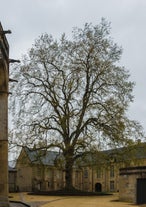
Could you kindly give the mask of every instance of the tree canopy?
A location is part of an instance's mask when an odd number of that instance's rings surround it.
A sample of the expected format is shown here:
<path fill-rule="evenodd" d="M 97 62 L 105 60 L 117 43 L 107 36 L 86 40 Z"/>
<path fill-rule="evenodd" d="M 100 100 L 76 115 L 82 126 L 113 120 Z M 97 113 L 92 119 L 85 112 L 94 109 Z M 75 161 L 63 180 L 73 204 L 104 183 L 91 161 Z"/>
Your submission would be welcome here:
<path fill-rule="evenodd" d="M 11 142 L 15 142 L 19 145 L 24 145 L 31 146 L 36 143 L 39 147 L 45 147 L 49 148 L 54 147 L 59 149 L 63 154 L 65 158 L 65 162 L 66 182 L 67 186 L 72 185 L 71 181 L 72 169 L 74 161 L 88 151 L 94 148 L 99 150 L 105 147 L 118 146 L 126 146 L 134 140 L 139 139 L 142 134 L 142 129 L 140 125 L 137 121 L 130 120 L 127 116 L 127 112 L 129 105 L 133 100 L 133 91 L 134 83 L 129 80 L 130 76 L 129 71 L 119 64 L 122 52 L 122 49 L 114 42 L 110 36 L 110 24 L 103 19 L 100 24 L 94 26 L 91 24 L 86 23 L 83 28 L 74 28 L 72 32 L 72 37 L 70 41 L 64 33 L 59 40 L 54 39 L 51 35 L 45 34 L 41 35 L 35 42 L 28 54 L 24 56 L 20 64 L 14 67 L 12 73 L 13 78 L 18 80 L 18 83 L 15 83 L 12 88 L 13 95 L 11 96 L 10 105 L 14 130 L 14 138 Z"/>

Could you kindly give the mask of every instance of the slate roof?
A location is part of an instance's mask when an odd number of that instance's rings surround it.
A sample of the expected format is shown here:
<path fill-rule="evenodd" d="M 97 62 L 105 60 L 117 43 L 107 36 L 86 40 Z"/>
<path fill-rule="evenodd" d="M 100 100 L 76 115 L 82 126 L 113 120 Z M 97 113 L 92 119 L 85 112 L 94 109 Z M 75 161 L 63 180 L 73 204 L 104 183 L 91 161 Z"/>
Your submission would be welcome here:
<path fill-rule="evenodd" d="M 30 149 L 26 147 L 24 149 L 28 157 L 31 162 L 36 164 L 40 164 L 40 163 L 44 165 L 49 165 L 53 166 L 55 161 L 58 156 L 60 156 L 60 153 L 55 151 L 39 150 Z"/>
<path fill-rule="evenodd" d="M 137 159 L 141 159 L 146 158 L 146 143 L 142 143 L 128 148 L 120 148 L 101 151 L 100 154 L 95 154 L 94 157 L 98 156 L 97 157 L 95 160 L 105 159 L 110 160 L 111 157 L 118 158 L 115 160 L 119 161 L 122 160 Z M 61 153 L 60 153 L 56 151 L 38 150 L 30 149 L 26 147 L 24 147 L 24 149 L 28 157 L 31 162 L 36 164 L 40 164 L 40 163 L 44 165 L 54 166 L 54 163 L 57 158 L 62 157 Z M 87 159 L 83 160 L 81 158 L 82 165 L 83 163 L 85 164 L 87 160 L 89 162 L 91 158 L 90 153 L 87 155 Z M 106 157 L 103 157 L 104 156 Z"/>
<path fill-rule="evenodd" d="M 137 159 L 141 159 L 146 158 L 146 143 L 139 143 L 139 144 L 127 147 L 127 148 L 125 147 L 113 149 L 107 150 L 102 152 L 109 156 L 113 155 L 117 156 L 115 155 L 122 155 L 124 159 L 125 157 L 126 159 L 131 158 L 128 156 L 133 154 L 133 156 Z"/>

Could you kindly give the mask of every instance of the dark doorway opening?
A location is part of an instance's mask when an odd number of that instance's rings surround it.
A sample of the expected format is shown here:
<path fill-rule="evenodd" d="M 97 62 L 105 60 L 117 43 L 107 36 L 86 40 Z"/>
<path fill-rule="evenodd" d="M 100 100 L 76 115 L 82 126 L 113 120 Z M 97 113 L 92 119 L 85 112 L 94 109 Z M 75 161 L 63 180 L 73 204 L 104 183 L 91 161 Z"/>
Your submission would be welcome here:
<path fill-rule="evenodd" d="M 136 203 L 139 204 L 146 204 L 146 178 L 140 178 L 138 179 L 137 180 L 137 194 Z"/>
<path fill-rule="evenodd" d="M 95 192 L 102 192 L 102 187 L 101 183 L 96 183 L 95 186 Z"/>

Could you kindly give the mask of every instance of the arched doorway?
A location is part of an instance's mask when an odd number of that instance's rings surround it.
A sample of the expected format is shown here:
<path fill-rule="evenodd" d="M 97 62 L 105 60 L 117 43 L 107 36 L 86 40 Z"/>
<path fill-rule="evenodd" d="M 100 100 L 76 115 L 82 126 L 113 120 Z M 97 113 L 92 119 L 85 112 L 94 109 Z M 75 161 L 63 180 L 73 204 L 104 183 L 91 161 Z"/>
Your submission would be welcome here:
<path fill-rule="evenodd" d="M 101 192 L 102 191 L 102 187 L 101 183 L 96 183 L 95 186 L 95 192 Z"/>

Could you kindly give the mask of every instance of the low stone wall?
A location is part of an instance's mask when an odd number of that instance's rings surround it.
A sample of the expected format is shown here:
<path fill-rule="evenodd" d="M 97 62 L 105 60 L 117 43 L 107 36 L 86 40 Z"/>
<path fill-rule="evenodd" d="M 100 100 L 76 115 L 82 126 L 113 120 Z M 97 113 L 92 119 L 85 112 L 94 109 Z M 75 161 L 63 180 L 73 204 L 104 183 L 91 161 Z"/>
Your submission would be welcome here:
<path fill-rule="evenodd" d="M 137 199 L 137 179 L 144 178 L 146 178 L 146 166 L 138 166 L 136 167 L 122 168 L 120 169 L 119 184 L 119 199 L 122 201 L 126 201 L 136 203 Z"/>

